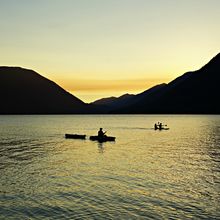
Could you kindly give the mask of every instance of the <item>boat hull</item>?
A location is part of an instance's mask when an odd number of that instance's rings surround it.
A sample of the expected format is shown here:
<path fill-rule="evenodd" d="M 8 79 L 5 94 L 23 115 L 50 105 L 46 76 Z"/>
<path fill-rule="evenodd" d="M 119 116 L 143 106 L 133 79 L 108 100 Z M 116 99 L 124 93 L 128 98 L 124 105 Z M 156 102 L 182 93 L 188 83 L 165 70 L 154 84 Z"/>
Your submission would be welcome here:
<path fill-rule="evenodd" d="M 154 130 L 169 130 L 169 128 L 157 128 L 155 129 L 154 127 Z"/>
<path fill-rule="evenodd" d="M 90 136 L 90 140 L 94 141 L 103 142 L 111 141 L 115 141 L 116 138 L 115 137 L 107 136 L 102 137 L 94 136 Z"/>
<path fill-rule="evenodd" d="M 86 135 L 70 134 L 65 134 L 65 138 L 70 139 L 86 139 Z"/>

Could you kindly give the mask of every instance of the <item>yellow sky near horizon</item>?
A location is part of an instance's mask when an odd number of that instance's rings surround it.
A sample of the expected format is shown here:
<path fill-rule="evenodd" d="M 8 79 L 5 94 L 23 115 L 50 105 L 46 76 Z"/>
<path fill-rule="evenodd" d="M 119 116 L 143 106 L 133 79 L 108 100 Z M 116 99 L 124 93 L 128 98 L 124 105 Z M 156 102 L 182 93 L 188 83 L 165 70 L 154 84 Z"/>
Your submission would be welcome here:
<path fill-rule="evenodd" d="M 193 60 L 190 56 L 186 57 L 184 61 L 182 61 L 181 65 L 173 58 L 167 63 L 165 68 L 162 64 L 162 69 L 158 68 L 155 63 L 155 67 L 150 70 L 151 74 L 124 74 L 126 73 L 119 74 L 119 73 L 112 77 L 113 74 L 108 73 L 102 74 L 86 74 L 85 72 L 81 74 L 74 74 L 66 72 L 64 74 L 61 72 L 57 74 L 53 74 L 49 73 L 44 75 L 56 82 L 59 85 L 64 88 L 69 92 L 82 100 L 87 103 L 94 101 L 101 98 L 109 97 L 113 96 L 118 97 L 122 95 L 127 93 L 132 94 L 137 94 L 142 92 L 156 85 L 163 83 L 168 83 L 186 72 L 190 71 L 194 71 L 199 69 L 211 60 L 216 54 L 213 55 L 201 57 L 197 55 Z M 144 78 L 140 78 L 140 76 L 149 76 Z M 156 70 L 158 73 L 151 73 Z"/>
<path fill-rule="evenodd" d="M 135 79 L 133 80 L 76 80 L 64 83 L 63 84 L 66 89 L 72 94 L 85 101 L 86 102 L 91 102 L 96 100 L 102 98 L 113 96 L 118 97 L 126 93 L 133 94 L 141 93 L 149 88 L 161 83 L 166 83 L 169 81 L 165 79 L 150 79 L 152 80 L 146 79 Z"/>
<path fill-rule="evenodd" d="M 18 66 L 34 70 L 40 74 L 55 82 L 65 89 L 86 102 L 91 102 L 98 98 L 113 96 L 119 96 L 125 93 L 139 93 L 157 84 L 167 83 L 186 72 L 199 69 L 220 51 L 220 31 L 219 27 L 220 13 L 220 0 L 186 0 L 182 1 L 170 0 L 113 0 L 109 1 L 97 0 L 85 0 L 81 1 L 73 0 L 18 0 L 0 0 L 0 66 Z"/>

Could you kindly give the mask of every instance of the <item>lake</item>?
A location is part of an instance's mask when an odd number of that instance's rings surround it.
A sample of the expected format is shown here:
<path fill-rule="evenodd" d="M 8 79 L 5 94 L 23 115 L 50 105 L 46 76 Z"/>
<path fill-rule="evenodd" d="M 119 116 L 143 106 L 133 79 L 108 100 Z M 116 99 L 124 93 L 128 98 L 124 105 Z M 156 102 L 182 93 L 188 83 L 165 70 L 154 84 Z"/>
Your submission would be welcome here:
<path fill-rule="evenodd" d="M 21 116 L 16 115 L 12 116 L 0 116 L 0 219 L 151 219 L 220 219 L 220 115 L 214 115 L 80 115 L 51 115 Z M 116 137 L 116 142 L 99 143 L 95 141 L 66 139 L 64 137 L 65 133 L 71 133 L 91 135 L 96 135 L 100 127 L 107 131 L 107 135 Z M 155 131 L 153 127 L 154 123 L 159 121 L 166 123 L 170 130 Z"/>

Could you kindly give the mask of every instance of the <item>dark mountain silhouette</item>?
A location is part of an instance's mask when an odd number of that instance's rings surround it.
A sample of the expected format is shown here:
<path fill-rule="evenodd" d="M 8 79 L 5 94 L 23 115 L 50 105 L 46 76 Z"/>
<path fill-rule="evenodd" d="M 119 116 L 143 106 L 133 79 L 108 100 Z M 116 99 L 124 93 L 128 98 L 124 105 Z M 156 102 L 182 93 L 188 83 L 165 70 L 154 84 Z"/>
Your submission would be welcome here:
<path fill-rule="evenodd" d="M 167 84 L 161 84 L 153 87 L 139 94 L 135 95 L 126 94 L 117 98 L 113 97 L 101 99 L 89 104 L 84 103 L 79 99 L 67 92 L 58 85 L 35 72 L 31 70 L 15 67 L 0 67 L 0 98 L 1 102 L 0 109 L 0 114 L 58 114 L 91 113 L 108 113 L 129 114 L 156 113 L 161 114 L 165 113 L 172 114 L 220 114 L 219 96 L 220 74 L 220 53 L 199 70 L 192 72 L 188 72 L 179 77 Z"/>
<path fill-rule="evenodd" d="M 125 94 L 121 96 L 117 98 L 118 97 L 112 97 L 104 98 L 97 100 L 96 101 L 91 103 L 92 104 L 98 107 L 102 112 L 102 113 L 106 113 L 117 108 L 119 108 L 123 107 L 127 105 L 127 103 L 131 103 L 131 101 L 135 95 L 129 94 Z"/>
<path fill-rule="evenodd" d="M 0 103 L 1 101 L 0 110 L 0 114 L 44 114 L 77 113 L 85 113 L 92 110 L 83 102 L 79 99 L 67 92 L 55 83 L 49 80 L 35 72 L 31 70 L 25 69 L 18 67 L 0 67 Z"/>
<path fill-rule="evenodd" d="M 102 98 L 90 103 L 90 104 L 99 105 L 103 105 L 108 106 L 115 102 L 118 98 L 113 96 L 105 98 Z"/>
<path fill-rule="evenodd" d="M 200 69 L 196 71 L 192 72 L 188 72 L 177 78 L 166 85 L 162 84 L 158 89 L 154 90 L 149 94 L 150 89 L 141 94 L 135 96 L 136 102 L 132 101 L 131 103 L 127 103 L 127 105 L 113 110 L 111 113 L 159 113 L 182 114 L 220 114 L 219 96 L 220 96 L 219 88 L 220 82 L 220 53 L 213 58 L 210 62 Z"/>
<path fill-rule="evenodd" d="M 163 84 L 157 85 L 141 93 L 136 95 L 132 94 L 125 94 L 117 98 L 116 97 L 112 97 L 100 99 L 90 104 L 92 104 L 97 105 L 103 113 L 113 113 L 119 111 L 119 112 L 124 109 L 130 108 L 130 106 L 135 105 L 142 101 L 142 99 L 146 99 L 153 100 L 156 98 L 155 95 L 159 95 L 162 88 L 168 84 Z"/>

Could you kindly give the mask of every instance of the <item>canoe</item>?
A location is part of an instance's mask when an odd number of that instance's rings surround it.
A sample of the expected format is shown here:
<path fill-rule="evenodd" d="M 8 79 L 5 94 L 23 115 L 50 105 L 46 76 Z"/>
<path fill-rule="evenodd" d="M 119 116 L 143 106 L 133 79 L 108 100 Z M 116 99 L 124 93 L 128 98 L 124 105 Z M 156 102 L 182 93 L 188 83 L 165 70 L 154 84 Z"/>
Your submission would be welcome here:
<path fill-rule="evenodd" d="M 103 142 L 111 141 L 115 141 L 116 137 L 108 136 L 101 137 L 95 136 L 90 136 L 90 140 L 94 141 Z"/>
<path fill-rule="evenodd" d="M 86 135 L 70 134 L 65 134 L 65 138 L 72 139 L 86 139 Z"/>

